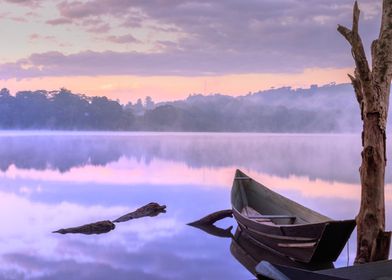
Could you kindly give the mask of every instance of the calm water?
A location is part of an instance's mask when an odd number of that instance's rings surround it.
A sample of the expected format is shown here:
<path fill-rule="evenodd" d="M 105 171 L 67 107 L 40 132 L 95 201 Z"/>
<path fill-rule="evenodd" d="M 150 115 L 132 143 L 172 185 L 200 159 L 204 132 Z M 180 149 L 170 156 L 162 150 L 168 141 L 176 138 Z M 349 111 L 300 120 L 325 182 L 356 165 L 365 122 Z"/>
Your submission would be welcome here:
<path fill-rule="evenodd" d="M 1 132 L 0 138 L 0 219 L 2 226 L 0 233 L 0 278 L 13 279 L 29 278 L 54 279 L 253 279 L 252 275 L 230 254 L 230 239 L 212 236 L 185 224 L 214 211 L 230 208 L 230 189 L 235 169 L 239 168 L 276 191 L 326 215 L 338 219 L 353 218 L 358 210 L 360 190 L 359 186 L 358 169 L 360 162 L 360 135 L 311 135 L 143 133 L 118 134 L 100 133 L 61 133 L 27 132 L 23 133 Z M 53 230 L 80 225 L 101 220 L 114 219 L 151 201 L 167 205 L 167 213 L 153 218 L 146 218 L 118 224 L 115 230 L 107 234 L 90 236 L 51 234 Z M 392 177 L 390 171 L 387 175 L 386 194 L 388 217 L 392 215 Z M 335 265 L 342 266 L 348 261 L 346 248 Z M 355 252 L 355 241 L 353 236 L 350 241 L 350 257 L 352 262 Z M 218 223 L 223 227 L 236 224 L 231 218 Z M 391 224 L 389 219 L 386 224 L 389 230 Z"/>

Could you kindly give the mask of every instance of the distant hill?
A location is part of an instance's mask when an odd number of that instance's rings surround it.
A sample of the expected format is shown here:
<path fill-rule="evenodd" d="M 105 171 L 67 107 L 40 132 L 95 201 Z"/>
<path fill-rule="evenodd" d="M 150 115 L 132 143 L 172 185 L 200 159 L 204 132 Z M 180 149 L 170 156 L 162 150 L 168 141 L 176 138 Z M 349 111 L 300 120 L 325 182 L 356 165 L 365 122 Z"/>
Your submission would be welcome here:
<path fill-rule="evenodd" d="M 178 112 L 178 117 L 183 120 L 192 119 L 192 123 L 176 121 L 171 122 L 177 130 L 186 130 L 190 128 L 208 131 L 291 132 L 350 132 L 359 131 L 361 126 L 359 108 L 354 96 L 351 84 L 331 84 L 321 87 L 313 86 L 308 89 L 294 89 L 286 87 L 252 93 L 245 96 L 233 97 L 218 94 L 205 96 L 198 94 L 191 95 L 187 99 L 173 102 L 165 102 L 157 105 L 171 106 L 173 112 Z"/>
<path fill-rule="evenodd" d="M 254 132 L 356 132 L 361 130 L 360 111 L 350 84 L 330 84 L 323 86 L 312 86 L 308 89 L 294 89 L 286 87 L 257 92 L 243 96 L 233 97 L 220 94 L 209 95 L 193 94 L 186 99 L 155 104 L 149 96 L 144 103 L 140 100 L 134 104 L 121 105 L 117 102 L 104 97 L 88 97 L 84 95 L 75 94 L 65 89 L 57 91 L 31 91 L 17 92 L 14 97 L 7 89 L 0 90 L 0 129 L 51 129 L 74 130 L 115 130 L 136 131 L 140 130 L 161 131 Z"/>

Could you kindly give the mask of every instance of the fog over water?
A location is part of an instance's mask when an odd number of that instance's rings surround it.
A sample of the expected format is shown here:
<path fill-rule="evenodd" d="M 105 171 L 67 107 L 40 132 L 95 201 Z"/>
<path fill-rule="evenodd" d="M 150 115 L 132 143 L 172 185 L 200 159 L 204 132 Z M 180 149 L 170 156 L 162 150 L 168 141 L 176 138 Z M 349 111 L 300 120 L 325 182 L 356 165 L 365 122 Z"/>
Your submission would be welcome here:
<path fill-rule="evenodd" d="M 353 219 L 358 210 L 360 193 L 358 168 L 360 164 L 360 135 L 295 134 L 123 133 L 0 132 L 0 219 L 3 225 L 0 235 L 0 278 L 79 279 L 137 278 L 150 279 L 204 279 L 208 278 L 251 279 L 251 275 L 230 253 L 230 239 L 217 238 L 185 225 L 189 222 L 195 220 L 213 211 L 230 208 L 230 190 L 235 169 L 239 168 L 274 190 L 334 219 Z M 115 230 L 107 234 L 92 236 L 51 234 L 52 230 L 103 220 L 115 218 L 151 201 L 166 204 L 168 213 L 152 218 L 145 218 L 117 225 Z M 391 224 L 392 176 L 388 165 L 386 193 L 388 228 Z M 350 257 L 352 262 L 355 252 L 355 235 L 350 241 Z M 347 258 L 345 250 L 335 265 L 340 266 L 345 265 Z M 224 227 L 236 224 L 232 218 L 218 223 Z M 387 158 L 392 158 L 389 150 Z"/>
<path fill-rule="evenodd" d="M 326 180 L 336 180 L 349 183 L 357 183 L 359 179 L 357 170 L 360 164 L 361 141 L 360 134 L 262 134 L 196 133 L 125 133 L 109 134 L 105 133 L 29 132 L 2 132 L 0 136 L 0 169 L 5 171 L 12 166 L 20 169 L 55 170 L 66 172 L 75 167 L 87 165 L 96 166 L 103 166 L 117 161 L 122 158 L 131 159 L 148 165 L 151 161 L 158 160 L 181 162 L 185 164 L 190 168 L 199 168 L 204 167 L 219 168 L 235 166 L 282 177 L 293 175 Z M 392 182 L 391 172 L 387 172 L 387 182 Z M 392 151 L 388 151 L 388 155 L 392 155 Z M 391 144 L 390 137 L 387 144 Z"/>

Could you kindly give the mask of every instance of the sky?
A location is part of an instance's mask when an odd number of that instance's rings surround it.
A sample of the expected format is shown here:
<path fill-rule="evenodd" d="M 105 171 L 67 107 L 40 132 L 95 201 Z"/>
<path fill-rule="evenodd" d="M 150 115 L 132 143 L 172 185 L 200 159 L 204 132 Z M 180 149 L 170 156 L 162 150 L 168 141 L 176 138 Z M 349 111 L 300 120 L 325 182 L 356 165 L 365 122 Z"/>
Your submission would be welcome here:
<path fill-rule="evenodd" d="M 313 84 L 343 83 L 348 82 L 347 73 L 353 71 L 353 63 L 349 45 L 336 30 L 337 24 L 351 26 L 353 0 L 345 0 L 171 0 L 0 0 L 0 37 L 0 87 L 8 87 L 11 91 L 44 89 L 53 90 L 65 87 L 75 92 L 95 96 L 107 96 L 125 103 L 150 96 L 156 101 L 182 99 L 193 93 L 239 95 L 280 86 L 307 87 Z M 373 40 L 378 36 L 382 0 L 359 0 L 361 12 L 360 29 L 367 50 Z"/>

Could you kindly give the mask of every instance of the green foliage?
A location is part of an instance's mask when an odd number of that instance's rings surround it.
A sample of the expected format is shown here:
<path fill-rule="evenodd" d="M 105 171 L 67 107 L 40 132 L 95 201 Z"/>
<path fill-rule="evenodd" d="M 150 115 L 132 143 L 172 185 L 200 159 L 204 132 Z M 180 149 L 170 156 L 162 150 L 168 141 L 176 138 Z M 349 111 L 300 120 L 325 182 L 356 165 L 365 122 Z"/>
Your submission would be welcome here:
<path fill-rule="evenodd" d="M 321 87 L 313 86 L 309 89 L 300 89 L 282 88 L 249 94 L 245 96 L 234 97 L 217 94 L 205 96 L 201 95 L 192 95 L 183 100 L 155 104 L 151 97 L 147 97 L 144 104 L 140 98 L 135 104 L 129 103 L 124 106 L 106 97 L 89 97 L 71 92 L 65 89 L 52 92 L 42 91 L 24 91 L 12 96 L 7 89 L 1 89 L 0 94 L 0 129 L 48 129 L 71 130 L 119 130 L 130 131 L 135 130 L 158 131 L 255 132 L 352 132 L 360 130 L 360 121 L 352 116 L 359 113 L 357 105 L 352 97 L 350 85 L 329 85 Z"/>
<path fill-rule="evenodd" d="M 42 91 L 28 91 L 18 92 L 15 97 L 9 94 L 8 90 L 4 89 L 0 92 L 0 128 L 5 129 L 48 129 L 71 130 L 131 130 L 135 118 L 132 113 L 124 110 L 120 104 L 105 97 L 89 97 L 82 95 L 74 94 L 68 90 L 64 89 L 52 92 Z"/>

